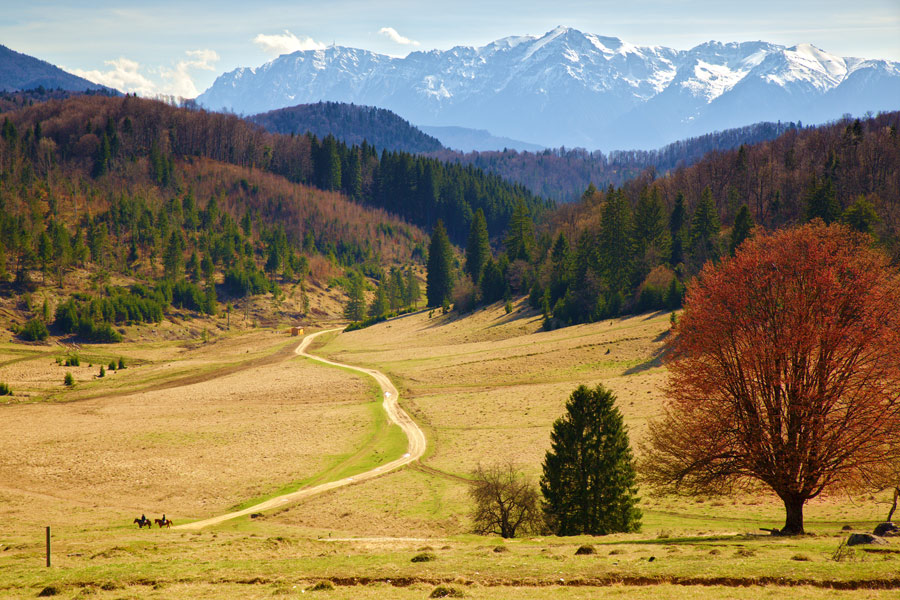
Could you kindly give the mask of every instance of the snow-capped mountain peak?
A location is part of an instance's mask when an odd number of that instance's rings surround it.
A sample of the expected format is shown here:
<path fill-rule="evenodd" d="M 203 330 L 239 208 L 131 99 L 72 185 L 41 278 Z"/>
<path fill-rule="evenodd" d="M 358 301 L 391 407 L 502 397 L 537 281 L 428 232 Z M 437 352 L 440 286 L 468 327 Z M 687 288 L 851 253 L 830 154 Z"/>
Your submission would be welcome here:
<path fill-rule="evenodd" d="M 480 47 L 457 46 L 448 50 L 414 51 L 402 59 L 338 46 L 283 55 L 259 67 L 238 69 L 220 76 L 198 99 L 203 106 L 249 114 L 302 103 L 325 101 L 351 102 L 389 108 L 412 122 L 424 125 L 467 127 L 550 146 L 562 145 L 604 149 L 654 146 L 716 128 L 739 126 L 760 120 L 800 120 L 814 122 L 840 117 L 843 113 L 900 108 L 900 63 L 839 57 L 806 43 L 787 47 L 761 41 L 736 43 L 708 42 L 687 50 L 637 45 L 618 39 L 559 26 L 541 35 L 507 36 Z"/>

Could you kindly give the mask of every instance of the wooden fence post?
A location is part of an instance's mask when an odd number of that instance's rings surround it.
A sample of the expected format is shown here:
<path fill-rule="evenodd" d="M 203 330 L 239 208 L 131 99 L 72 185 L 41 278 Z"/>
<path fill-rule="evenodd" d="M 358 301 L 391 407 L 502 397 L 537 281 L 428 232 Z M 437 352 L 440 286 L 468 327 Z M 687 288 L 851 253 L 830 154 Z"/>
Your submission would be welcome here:
<path fill-rule="evenodd" d="M 50 526 L 46 526 L 46 567 L 51 567 L 51 530 Z"/>

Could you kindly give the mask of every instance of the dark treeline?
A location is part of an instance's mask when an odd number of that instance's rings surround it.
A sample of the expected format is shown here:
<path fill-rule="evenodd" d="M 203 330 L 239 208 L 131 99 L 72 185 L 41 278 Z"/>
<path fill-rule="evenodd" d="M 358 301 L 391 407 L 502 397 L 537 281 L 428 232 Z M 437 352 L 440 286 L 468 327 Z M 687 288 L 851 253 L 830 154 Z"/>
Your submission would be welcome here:
<path fill-rule="evenodd" d="M 841 222 L 868 234 L 900 263 L 900 113 L 889 113 L 865 120 L 845 120 L 817 128 L 791 129 L 774 140 L 729 151 L 712 153 L 691 167 L 680 168 L 657 180 L 648 172 L 618 188 L 597 189 L 592 183 L 578 202 L 558 207 L 535 231 L 523 206 L 512 217 L 502 253 L 495 261 L 476 218 L 470 232 L 465 275 L 457 279 L 452 298 L 463 308 L 517 294 L 529 293 L 531 304 L 544 312 L 548 326 L 585 322 L 629 313 L 680 307 L 685 284 L 708 261 L 717 261 L 732 254 L 757 228 L 774 229 L 819 219 L 827 223 Z"/>
<path fill-rule="evenodd" d="M 773 139 L 796 126 L 792 123 L 759 123 L 743 127 L 709 134 L 676 142 L 656 150 L 613 151 L 607 155 L 599 151 L 590 152 L 583 149 L 549 149 L 538 152 L 520 152 L 516 151 L 456 153 L 448 150 L 432 153 L 435 157 L 448 161 L 471 165 L 523 185 L 537 195 L 560 202 L 576 201 L 591 182 L 600 187 L 619 186 L 649 170 L 661 174 L 678 167 L 692 165 L 709 152 L 722 151 Z"/>
<path fill-rule="evenodd" d="M 248 118 L 273 133 L 300 135 L 310 133 L 321 139 L 330 135 L 347 144 L 361 146 L 364 141 L 380 150 L 384 149 L 415 153 L 435 152 L 443 148 L 442 144 L 435 138 L 426 134 L 389 110 L 374 107 L 334 102 L 321 102 L 313 104 L 304 104 L 271 111 L 252 116 Z"/>

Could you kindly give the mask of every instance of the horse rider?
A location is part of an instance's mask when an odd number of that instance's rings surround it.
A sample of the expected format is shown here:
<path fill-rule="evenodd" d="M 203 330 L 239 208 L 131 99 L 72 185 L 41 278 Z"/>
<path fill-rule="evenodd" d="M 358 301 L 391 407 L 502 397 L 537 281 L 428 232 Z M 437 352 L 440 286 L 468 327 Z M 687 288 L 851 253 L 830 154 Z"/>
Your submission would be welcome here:
<path fill-rule="evenodd" d="M 165 514 L 163 514 L 162 518 L 162 522 L 164 526 L 165 525 L 167 521 Z"/>
<path fill-rule="evenodd" d="M 141 523 L 145 523 L 149 521 L 147 519 L 144 513 L 143 515 L 142 513 L 140 521 Z"/>

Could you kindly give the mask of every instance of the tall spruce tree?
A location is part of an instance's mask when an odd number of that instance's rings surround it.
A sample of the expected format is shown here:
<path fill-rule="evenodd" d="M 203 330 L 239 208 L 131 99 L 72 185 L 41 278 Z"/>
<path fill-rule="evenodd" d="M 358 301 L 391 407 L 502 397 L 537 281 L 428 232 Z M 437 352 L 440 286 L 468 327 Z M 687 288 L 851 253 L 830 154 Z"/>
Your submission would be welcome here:
<path fill-rule="evenodd" d="M 535 244 L 533 221 L 523 200 L 519 200 L 510 219 L 508 229 L 508 235 L 505 241 L 508 256 L 510 261 L 521 260 L 529 261 Z"/>
<path fill-rule="evenodd" d="M 364 285 L 362 276 L 353 270 L 348 277 L 348 283 L 347 290 L 348 300 L 344 308 L 344 317 L 353 322 L 364 320 L 366 313 L 366 308 L 364 294 Z"/>
<path fill-rule="evenodd" d="M 484 267 L 491 255 L 487 225 L 483 210 L 480 207 L 476 212 L 471 225 L 466 248 L 466 272 L 471 276 L 472 280 L 476 285 L 479 283 Z"/>
<path fill-rule="evenodd" d="M 708 185 L 702 192 L 700 201 L 695 209 L 690 228 L 690 236 L 692 257 L 699 268 L 708 260 L 718 258 L 718 239 L 720 227 L 719 217 L 710 187 Z"/>
<path fill-rule="evenodd" d="M 681 191 L 676 194 L 674 206 L 669 218 L 669 228 L 671 239 L 670 263 L 674 266 L 684 262 L 684 231 L 687 218 L 684 195 Z"/>
<path fill-rule="evenodd" d="M 438 220 L 431 238 L 427 263 L 426 286 L 427 303 L 429 307 L 437 307 L 441 306 L 450 299 L 453 285 L 452 262 L 453 259 L 451 245 L 442 221 Z"/>
<path fill-rule="evenodd" d="M 377 288 L 372 301 L 369 307 L 369 317 L 377 318 L 388 312 L 389 306 L 388 296 L 385 289 L 387 283 L 383 281 Z"/>
<path fill-rule="evenodd" d="M 604 534 L 637 531 L 640 527 L 641 511 L 635 507 L 638 500 L 633 456 L 621 413 L 615 406 L 615 396 L 601 385 L 594 389 L 581 385 L 572 393 L 566 405 L 566 415 L 555 422 L 551 434 L 551 450 L 547 452 L 543 465 L 543 474 L 540 485 L 544 498 L 543 508 L 547 525 L 556 535 Z"/>
<path fill-rule="evenodd" d="M 737 249 L 751 234 L 754 227 L 754 223 L 752 218 L 746 205 L 742 205 L 738 211 L 735 218 L 735 222 L 731 232 L 729 243 L 730 253 L 733 257 Z"/>
<path fill-rule="evenodd" d="M 411 267 L 407 267 L 405 275 L 403 300 L 405 305 L 409 307 L 414 307 L 421 297 L 421 292 L 419 282 L 414 273 Z"/>
<path fill-rule="evenodd" d="M 624 192 L 618 190 L 608 194 L 607 201 L 603 208 L 601 228 L 598 242 L 600 254 L 602 272 L 610 289 L 614 292 L 622 290 L 627 287 L 633 258 L 632 251 L 633 244 L 631 235 L 632 231 L 632 220 L 631 209 Z"/>

